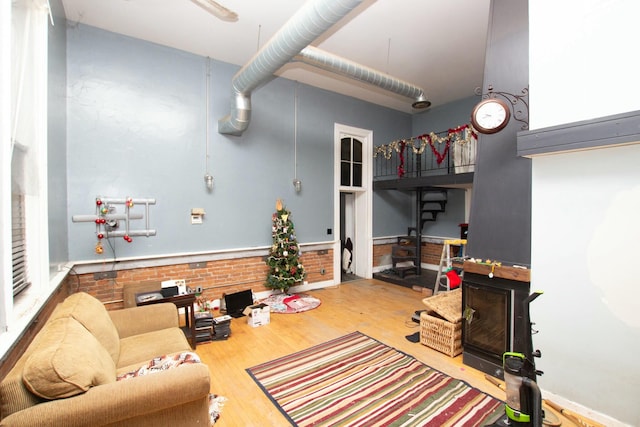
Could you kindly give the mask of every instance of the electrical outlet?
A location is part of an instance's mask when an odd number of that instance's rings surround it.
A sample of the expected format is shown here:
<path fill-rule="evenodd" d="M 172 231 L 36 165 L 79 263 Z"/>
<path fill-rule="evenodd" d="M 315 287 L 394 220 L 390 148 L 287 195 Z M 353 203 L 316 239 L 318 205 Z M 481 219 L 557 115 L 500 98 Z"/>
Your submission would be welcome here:
<path fill-rule="evenodd" d="M 326 269 L 322 268 L 320 270 L 320 274 L 323 275 L 324 275 L 326 271 L 324 270 Z"/>
<path fill-rule="evenodd" d="M 196 286 L 195 291 L 195 293 L 201 294 L 203 291 L 202 287 L 200 286 Z"/>

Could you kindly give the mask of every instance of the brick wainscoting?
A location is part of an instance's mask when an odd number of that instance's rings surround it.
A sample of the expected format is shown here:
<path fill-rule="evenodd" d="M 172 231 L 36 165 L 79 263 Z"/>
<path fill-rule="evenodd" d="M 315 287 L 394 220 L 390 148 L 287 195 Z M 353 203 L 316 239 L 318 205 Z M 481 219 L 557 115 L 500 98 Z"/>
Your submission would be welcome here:
<path fill-rule="evenodd" d="M 159 283 L 166 280 L 184 279 L 188 287 L 195 288 L 199 286 L 203 288 L 203 296 L 206 300 L 219 299 L 225 294 L 250 289 L 257 293 L 270 290 L 264 284 L 268 270 L 263 256 L 250 256 L 238 258 L 220 259 L 192 263 L 188 262 L 139 268 L 117 269 L 117 278 L 96 280 L 93 272 L 69 277 L 71 292 L 86 292 L 98 298 L 111 310 L 123 308 L 123 286 L 129 284 L 155 282 Z M 310 283 L 329 281 L 333 280 L 333 250 L 324 250 L 305 251 L 300 258 L 307 274 L 305 281 Z M 110 271 L 106 267 L 103 272 Z"/>
<path fill-rule="evenodd" d="M 437 267 L 439 264 L 443 246 L 442 242 L 423 241 L 421 248 L 421 263 L 423 264 L 432 265 Z M 391 254 L 394 243 L 385 243 L 379 244 L 374 244 L 373 249 L 373 265 L 374 269 L 377 267 L 384 266 L 382 260 L 388 260 L 389 264 L 391 261 Z"/>

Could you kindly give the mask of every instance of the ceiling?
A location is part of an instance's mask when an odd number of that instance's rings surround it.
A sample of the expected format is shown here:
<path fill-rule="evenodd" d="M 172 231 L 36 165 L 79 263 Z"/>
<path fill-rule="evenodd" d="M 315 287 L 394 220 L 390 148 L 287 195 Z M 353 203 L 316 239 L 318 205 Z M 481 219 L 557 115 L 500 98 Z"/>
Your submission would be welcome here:
<path fill-rule="evenodd" d="M 474 90 L 482 85 L 490 0 L 363 0 L 359 6 L 314 42 L 313 46 L 421 87 L 434 107 L 474 95 Z M 237 13 L 239 18 L 234 22 L 222 21 L 189 0 L 61 0 L 68 20 L 149 41 L 240 66 L 244 65 L 287 21 L 307 0 L 217 0 L 221 4 Z M 411 100 L 370 85 L 323 71 L 300 62 L 292 62 L 280 69 L 276 75 L 409 113 L 420 111 L 411 109 Z"/>

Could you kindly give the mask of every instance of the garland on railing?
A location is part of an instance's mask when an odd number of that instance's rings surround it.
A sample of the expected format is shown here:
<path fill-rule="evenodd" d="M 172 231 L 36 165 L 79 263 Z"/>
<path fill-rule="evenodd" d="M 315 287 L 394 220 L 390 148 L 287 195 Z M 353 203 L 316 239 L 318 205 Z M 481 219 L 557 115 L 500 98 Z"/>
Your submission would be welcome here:
<path fill-rule="evenodd" d="M 399 153 L 400 163 L 398 167 L 398 177 L 401 178 L 405 175 L 404 164 L 404 156 L 406 147 L 409 146 L 415 154 L 422 154 L 428 144 L 429 145 L 439 166 L 447 156 L 451 143 L 458 144 L 465 144 L 470 142 L 472 138 L 477 138 L 477 133 L 470 124 L 465 124 L 448 130 L 446 136 L 439 137 L 436 133 L 432 132 L 407 139 L 396 140 L 389 143 L 374 148 L 374 158 L 381 154 L 388 160 L 390 160 L 394 151 Z M 444 144 L 444 148 L 441 153 L 436 147 L 436 143 L 440 145 Z M 468 128 L 470 132 L 465 133 Z"/>
<path fill-rule="evenodd" d="M 398 175 L 400 178 L 404 176 L 405 172 L 404 167 L 404 156 L 406 145 L 406 144 L 403 140 L 400 144 L 400 163 L 398 167 Z"/>

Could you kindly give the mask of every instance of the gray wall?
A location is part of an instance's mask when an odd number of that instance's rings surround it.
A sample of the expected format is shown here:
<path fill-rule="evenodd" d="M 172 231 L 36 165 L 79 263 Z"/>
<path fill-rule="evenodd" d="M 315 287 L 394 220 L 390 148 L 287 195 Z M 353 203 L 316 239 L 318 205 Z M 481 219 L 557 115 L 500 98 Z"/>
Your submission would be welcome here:
<path fill-rule="evenodd" d="M 54 17 L 55 26 L 49 25 L 48 42 L 49 57 L 48 64 L 48 171 L 48 200 L 49 254 L 50 272 L 57 272 L 57 266 L 69 260 L 67 240 L 68 235 L 66 201 L 67 201 L 66 160 L 66 25 L 63 8 L 60 0 L 51 0 L 50 3 Z"/>
<path fill-rule="evenodd" d="M 228 113 L 231 97 L 230 80 L 239 67 L 211 60 L 210 89 L 210 170 L 215 180 L 213 192 L 207 192 L 204 182 L 205 166 L 205 58 L 173 49 L 118 35 L 80 24 L 67 29 L 67 72 L 68 92 L 67 141 L 69 257 L 73 260 L 100 259 L 94 252 L 96 241 L 94 223 L 71 223 L 71 215 L 95 213 L 95 196 L 155 198 L 158 203 L 150 208 L 150 226 L 158 230 L 155 237 L 134 237 L 133 244 L 114 238 L 116 257 L 156 255 L 263 246 L 271 243 L 271 218 L 277 198 L 282 198 L 290 210 L 300 243 L 334 240 L 325 231 L 333 226 L 333 135 L 335 123 L 373 130 L 375 143 L 386 142 L 411 132 L 410 115 L 304 85 L 298 88 L 298 175 L 304 189 L 297 195 L 293 187 L 293 143 L 295 82 L 276 78 L 254 92 L 252 98 L 252 120 L 249 128 L 240 138 L 217 134 L 217 120 Z M 382 236 L 396 233 L 395 219 L 385 197 L 374 197 L 374 231 Z M 204 208 L 207 213 L 203 225 L 191 225 L 189 213 L 193 207 Z M 143 223 L 132 222 L 132 228 L 143 228 Z M 105 243 L 105 255 L 112 256 L 111 251 Z"/>
<path fill-rule="evenodd" d="M 420 135 L 425 133 L 447 131 L 448 129 L 469 123 L 471 111 L 480 98 L 473 93 L 474 88 L 470 88 L 468 97 L 457 101 L 438 106 L 433 106 L 421 113 L 414 115 L 412 125 L 413 131 L 413 135 Z"/>
<path fill-rule="evenodd" d="M 516 156 L 516 135 L 523 125 L 512 118 L 508 126 L 496 134 L 479 136 L 476 172 L 474 176 L 474 188 L 470 215 L 467 254 L 473 257 L 496 260 L 509 264 L 531 265 L 531 160 Z M 483 93 L 487 93 L 489 84 L 496 90 L 519 95 L 528 84 L 528 2 L 524 0 L 493 0 L 491 10 L 483 89 Z"/>
<path fill-rule="evenodd" d="M 469 97 L 440 106 L 435 106 L 423 113 L 416 114 L 413 119 L 413 135 L 420 135 L 425 133 L 445 131 L 469 123 L 470 119 L 470 113 L 478 98 L 471 93 Z M 426 223 L 423 229 L 423 234 L 429 236 L 452 238 L 460 238 L 460 224 L 465 222 L 465 189 L 449 189 L 445 213 L 438 214 L 437 221 Z M 411 211 L 415 215 L 415 208 Z"/>
<path fill-rule="evenodd" d="M 415 193 L 411 192 L 403 192 L 396 190 L 375 190 L 373 193 L 373 237 L 382 237 L 402 235 L 406 235 L 408 227 L 415 224 L 413 213 L 414 212 L 413 201 L 415 197 Z M 377 145 L 385 144 L 397 138 L 393 138 L 384 142 L 379 142 Z"/>

